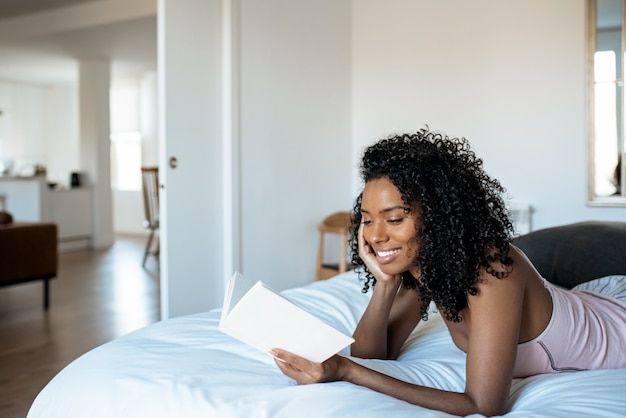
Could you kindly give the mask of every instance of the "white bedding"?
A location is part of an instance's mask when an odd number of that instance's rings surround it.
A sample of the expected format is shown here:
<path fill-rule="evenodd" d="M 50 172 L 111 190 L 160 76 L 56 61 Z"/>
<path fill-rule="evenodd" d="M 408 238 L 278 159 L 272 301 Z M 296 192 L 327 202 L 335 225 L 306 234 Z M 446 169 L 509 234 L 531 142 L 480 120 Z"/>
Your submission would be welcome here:
<path fill-rule="evenodd" d="M 163 321 L 117 339 L 87 353 L 66 367 L 38 395 L 28 414 L 28 418 L 167 417 L 381 417 L 447 417 L 451 415 L 412 405 L 358 386 L 343 382 L 298 386 L 278 370 L 271 357 L 231 338 L 218 330 L 219 309 L 210 312 Z M 507 417 L 624 417 L 626 413 L 626 369 L 537 376 L 513 381 Z M 464 386 L 464 354 L 454 346 L 438 314 L 433 314 L 427 322 L 420 323 L 405 345 L 397 361 L 359 360 L 371 367 L 405 380 L 444 389 L 462 391 Z M 351 334 L 368 301 L 354 272 L 349 272 L 332 279 L 283 292 L 285 296 L 340 330 Z"/>

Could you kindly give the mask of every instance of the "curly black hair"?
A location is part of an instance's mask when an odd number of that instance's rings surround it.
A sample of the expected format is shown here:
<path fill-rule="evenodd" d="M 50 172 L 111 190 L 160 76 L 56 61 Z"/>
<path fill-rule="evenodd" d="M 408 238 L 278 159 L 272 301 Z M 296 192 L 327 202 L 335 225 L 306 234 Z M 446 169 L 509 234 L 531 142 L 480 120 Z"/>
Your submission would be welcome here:
<path fill-rule="evenodd" d="M 476 157 L 466 138 L 451 138 L 424 128 L 416 133 L 396 135 L 385 138 L 366 149 L 361 162 L 360 173 L 364 183 L 386 177 L 398 188 L 407 207 L 419 211 L 419 226 L 416 230 L 416 237 L 422 246 L 413 263 L 421 269 L 421 279 L 415 280 L 408 271 L 403 274 L 403 285 L 407 288 L 416 288 L 420 295 L 422 319 L 428 319 L 428 304 L 433 300 L 447 320 L 460 322 L 459 312 L 467 306 L 467 295 L 476 295 L 481 267 L 497 278 L 505 277 L 510 269 L 495 269 L 491 267 L 496 260 L 508 267 L 513 262 L 509 255 L 509 242 L 515 232 L 502 196 L 505 190 L 497 180 L 484 173 L 482 160 Z M 361 221 L 362 192 L 355 201 L 349 242 L 352 263 L 360 273 L 365 275 L 363 293 L 377 281 L 358 255 L 358 232 Z"/>

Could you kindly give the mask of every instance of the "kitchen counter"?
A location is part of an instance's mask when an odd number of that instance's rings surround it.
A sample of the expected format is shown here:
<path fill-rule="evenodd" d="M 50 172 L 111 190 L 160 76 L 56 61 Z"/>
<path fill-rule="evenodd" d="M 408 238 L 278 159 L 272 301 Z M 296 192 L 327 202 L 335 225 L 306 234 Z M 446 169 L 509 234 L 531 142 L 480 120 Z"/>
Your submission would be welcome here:
<path fill-rule="evenodd" d="M 12 214 L 15 222 L 51 222 L 57 224 L 58 230 L 59 250 L 66 250 L 91 247 L 91 240 L 93 233 L 93 202 L 92 190 L 87 187 L 74 188 L 65 190 L 49 189 L 45 176 L 23 177 L 6 177 L 0 177 L 0 196 L 4 196 L 5 210 Z"/>

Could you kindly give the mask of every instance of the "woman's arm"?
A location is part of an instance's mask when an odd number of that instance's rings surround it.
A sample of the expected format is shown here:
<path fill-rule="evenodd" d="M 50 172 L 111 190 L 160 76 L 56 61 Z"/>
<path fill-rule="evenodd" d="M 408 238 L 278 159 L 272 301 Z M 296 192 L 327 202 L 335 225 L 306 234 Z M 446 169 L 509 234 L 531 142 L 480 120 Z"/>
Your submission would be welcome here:
<path fill-rule="evenodd" d="M 275 348 L 271 353 L 277 358 L 276 363 L 283 373 L 295 380 L 300 384 L 306 384 L 341 380 L 351 382 L 414 404 L 428 408 L 447 412 L 451 414 L 463 416 L 481 412 L 479 408 L 468 394 L 440 390 L 410 383 L 396 379 L 360 365 L 345 357 L 338 355 L 332 357 L 324 363 L 314 363 L 288 352 Z"/>
<path fill-rule="evenodd" d="M 373 250 L 365 240 L 363 234 L 363 224 L 358 231 L 359 249 L 359 255 L 376 279 L 372 297 L 353 335 L 355 342 L 351 347 L 351 354 L 356 357 L 367 358 L 394 359 L 398 356 L 401 346 L 420 320 L 420 300 L 417 291 L 404 289 L 401 284 L 401 275 L 388 275 L 382 272 L 375 258 Z"/>
<path fill-rule="evenodd" d="M 420 307 L 419 294 L 414 290 L 405 288 L 394 282 L 377 282 L 371 299 L 353 335 L 355 341 L 351 347 L 351 355 L 363 358 L 395 359 L 399 354 L 402 345 L 420 320 Z"/>
<path fill-rule="evenodd" d="M 348 381 L 423 407 L 439 410 L 456 415 L 467 415 L 478 413 L 488 416 L 503 414 L 506 409 L 516 357 L 525 287 L 523 278 L 514 270 L 508 277 L 501 279 L 483 275 L 483 279 L 478 285 L 478 295 L 468 297 L 469 308 L 464 311 L 463 319 L 469 335 L 467 340 L 466 385 L 464 392 L 453 392 L 407 383 L 359 365 L 348 358 L 337 355 L 322 363 L 314 363 L 282 350 L 273 350 L 273 355 L 279 359 L 275 362 L 283 373 L 302 384 L 340 380 Z"/>

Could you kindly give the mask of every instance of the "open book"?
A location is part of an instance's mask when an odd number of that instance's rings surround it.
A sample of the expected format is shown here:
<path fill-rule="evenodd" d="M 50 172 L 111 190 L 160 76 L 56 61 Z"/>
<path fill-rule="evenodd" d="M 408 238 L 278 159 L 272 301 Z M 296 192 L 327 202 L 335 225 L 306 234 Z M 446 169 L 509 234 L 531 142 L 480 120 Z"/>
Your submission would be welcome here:
<path fill-rule="evenodd" d="M 273 348 L 283 349 L 315 362 L 322 362 L 354 342 L 352 338 L 340 332 L 313 315 L 302 309 L 274 291 L 260 281 L 252 282 L 236 271 L 228 283 L 219 326 L 220 330 L 245 343 L 266 353 Z"/>

